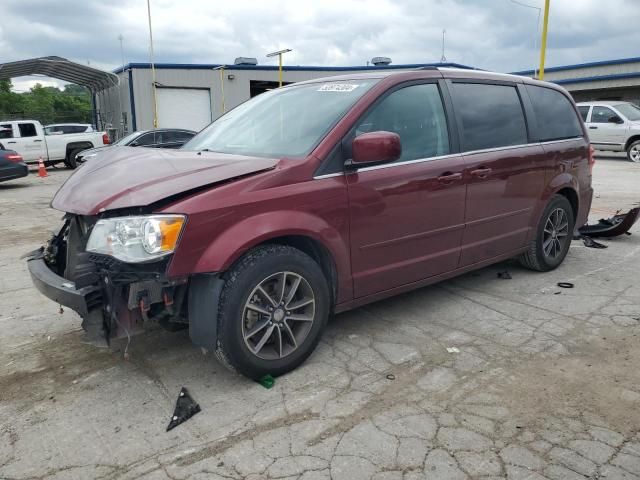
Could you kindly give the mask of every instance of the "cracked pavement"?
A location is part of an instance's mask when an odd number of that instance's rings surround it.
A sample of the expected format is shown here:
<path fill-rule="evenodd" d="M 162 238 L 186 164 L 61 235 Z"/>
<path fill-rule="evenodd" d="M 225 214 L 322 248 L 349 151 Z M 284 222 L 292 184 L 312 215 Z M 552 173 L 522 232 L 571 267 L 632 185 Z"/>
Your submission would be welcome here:
<path fill-rule="evenodd" d="M 562 480 L 585 479 L 640 480 L 640 283 L 640 228 L 636 226 L 632 235 L 601 241 L 610 247 L 605 250 L 590 249 L 575 240 L 564 264 L 554 272 L 539 275 L 507 262 L 334 317 L 317 350 L 300 369 L 277 379 L 272 390 L 226 371 L 214 358 L 191 345 L 186 332 L 170 333 L 156 327 L 131 340 L 128 360 L 123 359 L 123 344 L 105 352 L 80 343 L 80 319 L 66 308 L 63 312 L 33 288 L 20 255 L 38 246 L 58 224 L 61 214 L 48 208 L 49 199 L 70 171 L 50 170 L 48 179 L 30 178 L 0 185 L 0 447 L 0 479 L 351 479 L 465 479 Z M 640 167 L 613 156 L 599 159 L 594 173 L 593 221 L 640 200 Z M 181 386 L 187 387 L 203 411 L 170 432 L 165 432 Z M 496 278 L 505 268 L 513 275 L 511 281 Z M 556 287 L 560 281 L 575 283 L 573 290 Z"/>

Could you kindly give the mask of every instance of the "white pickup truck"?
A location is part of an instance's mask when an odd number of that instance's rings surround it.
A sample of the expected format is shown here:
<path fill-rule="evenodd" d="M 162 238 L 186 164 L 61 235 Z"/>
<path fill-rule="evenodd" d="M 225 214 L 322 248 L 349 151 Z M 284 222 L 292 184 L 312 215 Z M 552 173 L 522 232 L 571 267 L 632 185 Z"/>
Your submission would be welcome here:
<path fill-rule="evenodd" d="M 83 150 L 109 144 L 110 142 L 108 135 L 104 132 L 92 132 L 65 134 L 56 132 L 46 135 L 43 127 L 40 122 L 31 120 L 20 120 L 16 121 L 0 121 L 0 149 L 14 150 L 21 155 L 26 163 L 37 163 L 41 156 L 47 166 L 62 162 L 70 168 L 76 168 L 76 155 Z"/>

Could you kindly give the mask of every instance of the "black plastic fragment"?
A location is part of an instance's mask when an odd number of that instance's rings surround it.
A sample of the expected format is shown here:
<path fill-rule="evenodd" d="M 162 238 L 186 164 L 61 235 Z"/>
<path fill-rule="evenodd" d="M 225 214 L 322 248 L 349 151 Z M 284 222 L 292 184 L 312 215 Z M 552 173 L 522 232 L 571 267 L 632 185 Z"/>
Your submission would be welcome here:
<path fill-rule="evenodd" d="M 501 279 L 506 279 L 504 280 L 512 279 L 512 277 L 509 271 L 504 270 L 506 271 L 499 272 L 497 273 L 497 277 Z"/>
<path fill-rule="evenodd" d="M 585 246 L 590 248 L 605 249 L 609 246 L 598 242 L 587 236 L 582 236 L 582 239 Z"/>
<path fill-rule="evenodd" d="M 186 421 L 196 414 L 201 411 L 200 406 L 191 397 L 186 388 L 182 387 L 175 407 L 174 413 L 166 431 L 170 431 L 177 426 Z"/>
<path fill-rule="evenodd" d="M 569 282 L 558 282 L 557 285 L 558 287 L 565 288 L 574 288 L 574 284 Z"/>

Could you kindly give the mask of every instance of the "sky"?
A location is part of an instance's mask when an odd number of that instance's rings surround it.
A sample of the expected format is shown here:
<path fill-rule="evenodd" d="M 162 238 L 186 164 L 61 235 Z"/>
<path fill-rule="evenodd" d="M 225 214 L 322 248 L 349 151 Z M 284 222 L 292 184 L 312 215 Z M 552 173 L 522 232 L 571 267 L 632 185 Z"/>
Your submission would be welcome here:
<path fill-rule="evenodd" d="M 541 8 L 544 0 L 241 0 L 150 0 L 156 62 L 189 63 L 232 63 L 237 56 L 257 57 L 259 64 L 275 64 L 275 59 L 264 57 L 269 52 L 285 48 L 294 49 L 284 57 L 287 65 L 362 65 L 375 56 L 388 56 L 396 64 L 438 62 L 442 55 L 442 30 L 446 29 L 445 54 L 447 61 L 503 72 L 532 69 L 538 64 L 538 9 L 521 6 L 518 2 Z M 150 61 L 146 0 L 0 0 L 0 62 L 55 55 L 110 71 L 124 63 Z M 637 25 L 640 14 L 640 0 L 551 0 L 546 66 L 640 56 L 640 30 Z M 22 92 L 37 82 L 47 85 L 59 85 L 55 80 L 31 77 L 14 79 L 14 89 Z M 123 37 L 123 56 L 120 48 L 119 35 Z"/>

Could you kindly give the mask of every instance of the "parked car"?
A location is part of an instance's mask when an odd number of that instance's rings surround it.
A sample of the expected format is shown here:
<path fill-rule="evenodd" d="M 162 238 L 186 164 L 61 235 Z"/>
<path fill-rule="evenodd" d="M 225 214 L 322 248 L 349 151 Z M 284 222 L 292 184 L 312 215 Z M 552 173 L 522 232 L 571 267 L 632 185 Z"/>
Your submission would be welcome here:
<path fill-rule="evenodd" d="M 153 130 L 145 130 L 134 132 L 124 137 L 108 146 L 99 147 L 79 152 L 76 159 L 79 163 L 90 159 L 104 152 L 111 146 L 130 146 L 134 147 L 141 146 L 152 148 L 168 148 L 173 149 L 182 147 L 188 141 L 196 135 L 196 132 L 190 130 L 174 129 L 157 129 Z"/>
<path fill-rule="evenodd" d="M 585 224 L 592 197 L 591 172 L 594 161 L 583 123 L 569 94 L 558 85 L 507 75 L 456 69 L 433 69 L 398 73 L 372 73 L 312 80 L 269 91 L 240 105 L 211 124 L 178 151 L 120 148 L 105 153 L 100 162 L 90 162 L 73 174 L 56 194 L 51 206 L 66 213 L 64 224 L 43 250 L 34 251 L 27 262 L 35 286 L 48 297 L 81 313 L 85 330 L 98 341 L 132 334 L 147 320 L 187 326 L 194 344 L 215 352 L 220 361 L 251 378 L 286 373 L 303 362 L 315 348 L 331 314 L 344 311 L 514 257 L 531 270 L 548 271 L 560 266 L 569 249 L 574 228 Z"/>
<path fill-rule="evenodd" d="M 0 182 L 19 178 L 27 176 L 29 172 L 28 167 L 24 162 L 22 157 L 13 150 L 0 150 Z"/>
<path fill-rule="evenodd" d="M 91 124 L 84 124 L 64 123 L 62 124 L 54 124 L 48 125 L 44 127 L 45 135 L 66 134 L 81 133 L 92 132 L 96 131 Z"/>
<path fill-rule="evenodd" d="M 0 121 L 0 149 L 13 149 L 19 153 L 27 164 L 38 163 L 39 157 L 43 159 L 46 165 L 51 165 L 62 162 L 70 168 L 76 168 L 75 157 L 79 151 L 111 143 L 108 136 L 105 132 L 93 132 L 69 134 L 60 134 L 46 135 L 43 127 L 38 121 L 30 120 L 21 120 L 19 121 Z"/>
<path fill-rule="evenodd" d="M 628 160 L 635 162 L 640 162 L 640 107 L 628 102 L 607 101 L 605 102 L 582 102 L 577 104 L 582 118 L 587 125 L 590 140 L 595 149 L 607 151 L 622 151 L 626 152 Z"/>

